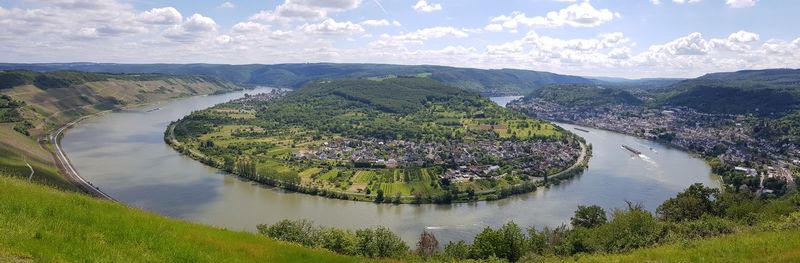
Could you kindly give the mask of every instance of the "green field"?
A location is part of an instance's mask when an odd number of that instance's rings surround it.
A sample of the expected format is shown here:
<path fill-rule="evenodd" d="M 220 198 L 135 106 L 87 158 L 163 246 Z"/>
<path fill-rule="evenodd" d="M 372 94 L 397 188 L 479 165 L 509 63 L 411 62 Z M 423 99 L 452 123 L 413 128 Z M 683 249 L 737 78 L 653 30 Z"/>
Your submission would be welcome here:
<path fill-rule="evenodd" d="M 199 160 L 220 168 L 227 161 L 227 166 L 254 165 L 256 173 L 238 169 L 225 169 L 241 176 L 264 183 L 337 198 L 350 198 L 337 193 L 356 194 L 351 197 L 364 201 L 377 199 L 378 190 L 388 197 L 402 196 L 405 202 L 412 196 L 423 202 L 448 202 L 465 194 L 457 191 L 471 189 L 485 193 L 502 190 L 498 187 L 518 188 L 504 194 L 528 192 L 535 188 L 530 183 L 524 186 L 521 176 L 543 176 L 552 170 L 536 165 L 522 173 L 516 162 L 525 162 L 524 158 L 500 158 L 489 152 L 492 144 L 498 142 L 526 143 L 531 142 L 564 143 L 562 149 L 578 151 L 577 142 L 578 138 L 551 123 L 502 108 L 479 94 L 466 91 L 422 77 L 395 77 L 311 82 L 303 88 L 265 100 L 242 100 L 225 103 L 188 115 L 174 124 L 174 138 Z M 463 158 L 451 157 L 462 153 L 455 147 L 445 151 L 450 143 L 471 144 L 474 152 Z M 453 175 L 452 168 L 473 166 L 470 175 Z M 502 166 L 503 170 L 483 171 L 492 165 Z M 449 169 L 452 173 L 442 183 L 443 176 Z M 511 185 L 501 177 L 516 177 L 510 179 Z M 558 168 L 566 168 L 564 163 L 557 163 Z M 406 148 L 393 148 L 396 143 Z M 355 144 L 344 146 L 337 142 Z M 365 147 L 362 142 L 374 143 Z M 475 181 L 499 181 L 489 183 Z M 410 141 L 416 146 L 407 146 Z M 467 181 L 466 176 L 475 176 Z"/>
<path fill-rule="evenodd" d="M 673 244 L 653 248 L 636 250 L 627 254 L 593 255 L 577 256 L 573 258 L 552 258 L 546 261 L 551 262 L 762 262 L 766 263 L 779 262 L 800 262 L 800 230 L 777 232 L 752 232 L 687 242 L 680 244 Z"/>
<path fill-rule="evenodd" d="M 42 262 L 357 262 L 363 259 L 341 256 L 322 250 L 303 248 L 295 245 L 278 242 L 259 235 L 222 229 L 185 222 L 126 207 L 121 204 L 98 200 L 84 195 L 63 192 L 4 176 L 0 176 L 0 241 L 0 262 L 25 262 L 29 261 Z"/>

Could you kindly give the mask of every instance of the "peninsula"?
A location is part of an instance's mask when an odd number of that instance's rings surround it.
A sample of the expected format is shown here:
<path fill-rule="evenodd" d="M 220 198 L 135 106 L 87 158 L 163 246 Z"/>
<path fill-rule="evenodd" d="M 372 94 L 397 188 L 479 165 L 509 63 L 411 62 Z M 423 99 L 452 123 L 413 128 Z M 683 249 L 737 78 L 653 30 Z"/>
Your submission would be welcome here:
<path fill-rule="evenodd" d="M 581 138 L 551 123 L 502 108 L 476 93 L 462 90 L 424 77 L 392 77 L 376 79 L 335 80 L 315 81 L 293 92 L 274 91 L 270 93 L 251 95 L 196 112 L 170 125 L 165 133 L 166 141 L 178 150 L 209 165 L 254 181 L 295 191 L 335 198 L 364 201 L 402 203 L 445 203 L 500 199 L 514 194 L 530 192 L 552 180 L 567 178 L 583 168 L 588 150 Z"/>

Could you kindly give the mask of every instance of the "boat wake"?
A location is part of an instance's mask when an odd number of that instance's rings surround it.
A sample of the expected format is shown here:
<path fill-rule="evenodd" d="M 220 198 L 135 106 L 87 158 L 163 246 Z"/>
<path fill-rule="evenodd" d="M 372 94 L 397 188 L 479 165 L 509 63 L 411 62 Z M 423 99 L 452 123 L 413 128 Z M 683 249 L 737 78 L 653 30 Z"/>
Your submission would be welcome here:
<path fill-rule="evenodd" d="M 643 154 L 639 154 L 638 156 L 643 160 L 648 163 L 654 166 L 657 166 L 657 164 L 654 160 L 647 156 Z"/>

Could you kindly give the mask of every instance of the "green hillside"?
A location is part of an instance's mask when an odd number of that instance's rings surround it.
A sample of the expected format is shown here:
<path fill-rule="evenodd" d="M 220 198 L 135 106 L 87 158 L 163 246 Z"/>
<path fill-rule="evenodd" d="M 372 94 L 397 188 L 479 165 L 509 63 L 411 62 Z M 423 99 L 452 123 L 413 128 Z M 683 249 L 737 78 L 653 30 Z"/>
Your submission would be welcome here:
<path fill-rule="evenodd" d="M 126 74 L 96 73 L 72 71 L 60 71 L 43 73 L 24 70 L 0 71 L 0 136 L 0 171 L 13 176 L 24 178 L 63 189 L 78 190 L 59 173 L 52 158 L 50 147 L 47 143 L 49 133 L 61 126 L 81 117 L 104 111 L 182 97 L 237 90 L 241 88 L 229 82 L 219 80 L 213 77 L 197 76 L 177 76 L 158 74 Z M 32 168 L 35 175 L 30 176 Z"/>
<path fill-rule="evenodd" d="M 0 175 L 0 252 L 0 262 L 357 262 L 363 259 L 341 256 L 330 252 L 279 242 L 254 234 L 227 230 L 185 222 L 126 207 L 121 204 L 98 200 L 84 195 L 64 192 Z"/>
<path fill-rule="evenodd" d="M 787 231 L 751 232 L 684 242 L 645 249 L 636 250 L 632 252 L 623 254 L 595 255 L 576 256 L 572 258 L 552 258 L 544 261 L 549 262 L 687 262 L 762 262 L 766 263 L 781 262 L 800 262 L 800 230 L 795 229 Z"/>
<path fill-rule="evenodd" d="M 627 91 L 619 89 L 593 85 L 551 85 L 535 90 L 524 99 L 529 100 L 533 98 L 537 98 L 556 103 L 564 106 L 575 107 L 592 107 L 613 104 L 626 104 L 637 105 L 642 104 L 641 100 Z"/>
<path fill-rule="evenodd" d="M 752 114 L 764 117 L 780 117 L 800 109 L 800 70 L 790 69 L 771 69 L 767 70 L 751 70 L 732 72 L 708 74 L 704 76 L 679 82 L 656 94 L 657 102 L 664 105 L 687 106 L 704 112 L 734 114 Z"/>
<path fill-rule="evenodd" d="M 10 64 L 0 64 L 0 69 L 26 69 L 40 71 L 75 70 L 97 72 L 138 73 L 155 73 L 185 75 L 200 75 L 213 77 L 244 85 L 262 85 L 285 88 L 299 88 L 312 81 L 327 79 L 344 79 L 401 76 L 424 76 L 464 89 L 477 92 L 493 94 L 523 94 L 549 84 L 591 84 L 595 81 L 581 77 L 527 70 L 505 69 L 490 70 L 426 65 L 349 64 L 317 63 L 261 65 L 257 64 L 243 65 L 201 64 L 110 64 L 90 63 Z"/>

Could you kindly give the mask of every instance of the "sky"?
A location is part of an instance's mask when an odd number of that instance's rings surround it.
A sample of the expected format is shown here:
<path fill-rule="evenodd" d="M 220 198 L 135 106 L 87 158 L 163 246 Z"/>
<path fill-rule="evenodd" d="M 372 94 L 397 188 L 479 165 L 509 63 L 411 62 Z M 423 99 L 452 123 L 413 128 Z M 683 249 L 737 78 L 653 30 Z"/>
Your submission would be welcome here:
<path fill-rule="evenodd" d="M 769 68 L 800 68 L 800 0 L 521 0 L 490 1 L 464 0 L 232 0 L 228 1 L 208 0 L 0 0 L 0 62 L 36 63 L 53 62 L 265 64 L 321 62 L 410 64 L 426 64 L 478 68 L 518 68 L 576 75 L 636 78 L 657 77 L 695 77 L 711 72 Z"/>

